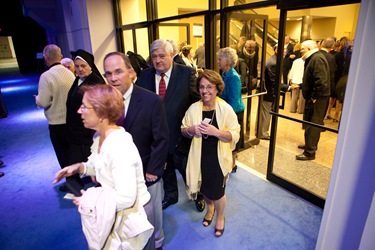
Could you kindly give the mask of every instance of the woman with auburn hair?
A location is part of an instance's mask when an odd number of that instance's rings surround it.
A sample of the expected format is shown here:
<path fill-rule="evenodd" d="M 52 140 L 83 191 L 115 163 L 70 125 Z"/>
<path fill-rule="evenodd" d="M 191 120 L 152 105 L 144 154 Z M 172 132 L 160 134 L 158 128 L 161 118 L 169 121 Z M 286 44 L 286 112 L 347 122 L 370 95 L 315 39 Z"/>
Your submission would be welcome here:
<path fill-rule="evenodd" d="M 83 229 L 90 249 L 107 249 L 110 245 L 110 249 L 118 249 L 124 245 L 134 247 L 129 249 L 142 249 L 152 235 L 153 227 L 147 220 L 145 209 L 141 204 L 146 204 L 150 199 L 150 195 L 145 184 L 141 159 L 130 134 L 121 127 L 115 124 L 124 114 L 123 96 L 116 88 L 109 85 L 104 84 L 91 86 L 82 86 L 81 91 L 84 92 L 81 106 L 77 111 L 81 116 L 85 127 L 96 131 L 91 148 L 91 154 L 86 162 L 81 162 L 68 166 L 57 172 L 53 183 L 57 183 L 63 178 L 75 174 L 95 176 L 101 187 L 92 187 L 85 191 L 81 190 L 82 196 L 76 195 L 73 200 L 74 204 L 78 206 L 81 217 Z M 128 220 L 125 216 L 129 210 L 134 210 L 141 215 L 136 221 L 136 226 L 142 228 L 140 234 L 132 231 L 133 235 L 144 235 L 137 240 L 137 236 L 129 237 L 121 231 Z M 97 228 L 91 229 L 97 224 L 91 223 L 93 218 L 100 218 L 102 224 L 108 229 L 104 235 Z M 92 196 L 101 190 L 106 194 L 104 199 L 99 196 Z M 97 201 L 95 208 L 88 211 L 84 210 L 92 205 L 92 201 Z M 113 203 L 113 210 L 107 210 L 109 205 Z M 103 239 L 97 248 L 98 239 Z"/>

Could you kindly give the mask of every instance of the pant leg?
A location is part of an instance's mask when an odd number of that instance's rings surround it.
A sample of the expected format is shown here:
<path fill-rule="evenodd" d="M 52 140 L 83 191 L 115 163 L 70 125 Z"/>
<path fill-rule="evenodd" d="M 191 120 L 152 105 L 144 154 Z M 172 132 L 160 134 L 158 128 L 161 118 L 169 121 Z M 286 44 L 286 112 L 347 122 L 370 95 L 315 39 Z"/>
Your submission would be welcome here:
<path fill-rule="evenodd" d="M 154 209 L 154 205 L 151 197 L 151 199 L 148 203 L 144 205 L 144 209 L 147 216 L 148 221 L 155 227 L 155 220 Z M 143 249 L 144 250 L 154 250 L 155 248 L 155 228 L 154 231 Z"/>
<path fill-rule="evenodd" d="M 164 200 L 168 199 L 172 201 L 178 201 L 178 192 L 177 179 L 175 169 L 176 169 L 174 163 L 174 155 L 172 154 L 168 154 L 167 161 L 166 169 L 165 170 L 162 178 L 164 183 Z"/>
<path fill-rule="evenodd" d="M 261 130 L 260 134 L 260 138 L 269 136 L 269 129 L 270 125 L 271 117 L 270 111 L 272 110 L 272 102 L 264 101 L 263 100 L 262 107 L 262 123 L 260 124 Z"/>
<path fill-rule="evenodd" d="M 0 118 L 4 118 L 8 116 L 8 112 L 2 97 L 1 90 L 1 86 L 0 88 Z"/>
<path fill-rule="evenodd" d="M 164 241 L 163 220 L 162 200 L 163 198 L 163 181 L 161 178 L 159 181 L 148 187 L 148 190 L 151 196 L 151 200 L 153 204 L 154 214 L 154 224 L 152 224 L 154 227 L 154 247 L 157 248 L 162 247 Z"/>
<path fill-rule="evenodd" d="M 69 153 L 69 144 L 66 139 L 66 124 L 61 124 L 57 125 L 49 125 L 50 138 L 57 158 L 59 163 L 60 167 L 63 168 L 68 165 Z"/>
<path fill-rule="evenodd" d="M 314 102 L 313 104 L 311 100 L 308 100 L 306 105 L 309 105 L 309 108 L 311 116 L 309 121 L 313 123 L 319 124 L 322 125 L 324 124 L 324 119 L 328 106 L 329 101 L 329 97 L 322 97 L 317 99 L 315 103 Z M 322 129 L 309 125 L 307 125 L 305 131 L 305 147 L 304 154 L 308 156 L 313 155 L 315 155 L 316 152 L 318 147 L 318 143 L 320 138 L 320 134 Z"/>
<path fill-rule="evenodd" d="M 305 103 L 306 101 L 303 96 L 301 88 L 298 93 L 298 107 L 297 111 L 299 114 L 303 114 L 305 107 Z"/>
<path fill-rule="evenodd" d="M 237 151 L 242 148 L 244 148 L 244 136 L 243 123 L 244 111 L 242 111 L 237 113 L 236 112 L 238 122 L 240 125 L 240 136 L 239 140 L 236 145 L 236 149 L 235 150 Z"/>
<path fill-rule="evenodd" d="M 74 144 L 70 143 L 69 146 L 69 160 L 68 165 L 74 164 L 80 162 L 86 162 L 88 158 L 88 157 L 91 153 L 91 145 L 79 144 Z M 84 184 L 82 180 L 78 174 L 74 175 L 66 178 L 67 181 L 75 181 L 81 185 L 83 188 Z"/>
<path fill-rule="evenodd" d="M 299 91 L 301 90 L 297 89 L 292 89 L 291 92 L 291 96 L 290 111 L 291 113 L 295 113 L 297 109 L 297 103 L 299 95 Z"/>

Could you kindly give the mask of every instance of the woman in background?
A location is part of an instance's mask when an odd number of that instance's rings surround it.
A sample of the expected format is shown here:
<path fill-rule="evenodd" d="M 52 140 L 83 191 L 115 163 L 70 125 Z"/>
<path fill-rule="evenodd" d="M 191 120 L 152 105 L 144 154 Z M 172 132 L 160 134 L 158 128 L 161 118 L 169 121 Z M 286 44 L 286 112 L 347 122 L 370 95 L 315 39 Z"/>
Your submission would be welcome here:
<path fill-rule="evenodd" d="M 225 226 L 224 211 L 226 204 L 225 188 L 230 173 L 232 169 L 232 152 L 239 138 L 240 125 L 238 124 L 235 113 L 230 105 L 217 96 L 224 90 L 224 82 L 217 72 L 210 70 L 205 70 L 198 75 L 197 84 L 197 89 L 201 95 L 201 100 L 191 105 L 182 121 L 182 135 L 192 139 L 188 157 L 186 175 L 186 182 L 187 192 L 190 199 L 196 199 L 198 192 L 202 193 L 206 202 L 207 212 L 202 222 L 203 226 L 207 227 L 211 224 L 216 210 L 216 217 L 215 236 L 219 237 L 223 235 Z"/>
<path fill-rule="evenodd" d="M 219 49 L 217 53 L 218 59 L 218 64 L 219 68 L 223 71 L 222 76 L 225 86 L 223 91 L 220 96 L 224 100 L 232 107 L 237 116 L 237 120 L 240 125 L 240 138 L 234 150 L 232 155 L 233 159 L 232 164 L 233 172 L 236 172 L 237 168 L 236 164 L 237 154 L 238 150 L 244 147 L 243 119 L 245 106 L 242 100 L 242 86 L 240 77 L 234 67 L 236 66 L 238 59 L 237 53 L 235 49 L 228 47 Z"/>

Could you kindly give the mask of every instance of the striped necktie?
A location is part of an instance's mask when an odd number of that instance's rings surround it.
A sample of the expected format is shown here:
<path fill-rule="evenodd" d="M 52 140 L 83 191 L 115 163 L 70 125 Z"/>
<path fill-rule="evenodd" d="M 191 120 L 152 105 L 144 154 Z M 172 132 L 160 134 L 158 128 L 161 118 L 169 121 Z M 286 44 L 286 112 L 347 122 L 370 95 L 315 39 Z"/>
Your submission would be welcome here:
<path fill-rule="evenodd" d="M 161 77 L 159 84 L 159 97 L 160 95 L 163 99 L 164 98 L 166 91 L 166 84 L 164 78 L 165 74 L 163 73 L 160 75 Z"/>

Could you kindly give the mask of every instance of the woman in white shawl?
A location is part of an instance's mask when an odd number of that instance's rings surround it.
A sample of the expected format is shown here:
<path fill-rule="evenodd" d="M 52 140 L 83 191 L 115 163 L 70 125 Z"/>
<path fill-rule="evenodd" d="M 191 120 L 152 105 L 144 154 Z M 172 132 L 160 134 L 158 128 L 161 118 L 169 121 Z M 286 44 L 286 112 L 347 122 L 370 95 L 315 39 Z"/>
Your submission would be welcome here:
<path fill-rule="evenodd" d="M 225 189 L 228 178 L 232 168 L 232 152 L 239 138 L 240 125 L 238 124 L 236 115 L 231 106 L 218 97 L 222 92 L 224 88 L 224 83 L 221 77 L 217 72 L 210 70 L 204 70 L 199 76 L 197 80 L 197 89 L 201 95 L 201 100 L 191 105 L 182 121 L 182 135 L 188 138 L 192 138 L 187 164 L 186 177 L 188 198 L 195 199 L 198 192 L 203 193 L 207 206 L 207 212 L 203 220 L 203 226 L 208 227 L 211 223 L 216 210 L 217 216 L 215 230 L 215 236 L 220 237 L 224 232 L 224 211 L 226 203 Z"/>

